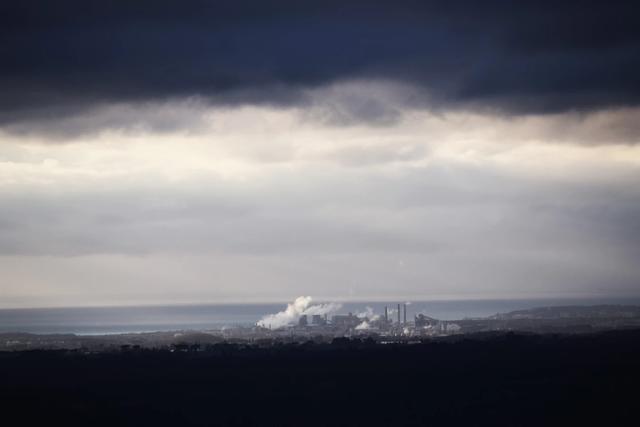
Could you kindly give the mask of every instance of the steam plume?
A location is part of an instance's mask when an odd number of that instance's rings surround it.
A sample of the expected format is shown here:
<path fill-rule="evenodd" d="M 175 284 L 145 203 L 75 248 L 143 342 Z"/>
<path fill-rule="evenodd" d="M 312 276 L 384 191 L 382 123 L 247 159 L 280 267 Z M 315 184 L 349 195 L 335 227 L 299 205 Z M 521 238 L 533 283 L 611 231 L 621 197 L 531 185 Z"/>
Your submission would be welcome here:
<path fill-rule="evenodd" d="M 364 311 L 356 313 L 356 316 L 362 319 L 367 319 L 371 321 L 379 320 L 380 316 L 374 313 L 373 309 L 369 306 L 367 306 Z"/>
<path fill-rule="evenodd" d="M 370 324 L 366 321 L 364 321 L 354 328 L 357 330 L 366 330 L 370 329 Z"/>
<path fill-rule="evenodd" d="M 309 296 L 300 296 L 287 305 L 286 309 L 277 313 L 264 316 L 261 320 L 257 322 L 257 326 L 275 328 L 275 329 L 296 323 L 302 315 L 322 315 L 334 312 L 341 308 L 341 304 L 337 303 L 315 304 L 311 306 L 312 298 Z"/>

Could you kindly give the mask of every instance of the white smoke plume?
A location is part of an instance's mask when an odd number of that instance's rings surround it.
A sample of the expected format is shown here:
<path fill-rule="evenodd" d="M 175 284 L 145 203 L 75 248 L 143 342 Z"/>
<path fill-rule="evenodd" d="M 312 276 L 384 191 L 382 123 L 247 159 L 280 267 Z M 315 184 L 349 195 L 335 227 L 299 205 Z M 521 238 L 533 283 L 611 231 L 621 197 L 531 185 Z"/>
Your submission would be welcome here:
<path fill-rule="evenodd" d="M 365 330 L 370 329 L 370 324 L 366 321 L 364 321 L 355 327 L 355 330 Z"/>
<path fill-rule="evenodd" d="M 257 322 L 258 326 L 275 329 L 294 324 L 299 320 L 300 316 L 305 315 L 322 315 L 332 313 L 340 309 L 342 305 L 338 303 L 315 304 L 311 306 L 312 298 L 309 296 L 300 296 L 287 305 L 286 309 L 275 314 L 267 315 Z"/>
<path fill-rule="evenodd" d="M 362 319 L 366 318 L 372 321 L 379 320 L 380 316 L 374 313 L 373 309 L 371 307 L 367 306 L 364 311 L 356 313 L 356 316 Z"/>

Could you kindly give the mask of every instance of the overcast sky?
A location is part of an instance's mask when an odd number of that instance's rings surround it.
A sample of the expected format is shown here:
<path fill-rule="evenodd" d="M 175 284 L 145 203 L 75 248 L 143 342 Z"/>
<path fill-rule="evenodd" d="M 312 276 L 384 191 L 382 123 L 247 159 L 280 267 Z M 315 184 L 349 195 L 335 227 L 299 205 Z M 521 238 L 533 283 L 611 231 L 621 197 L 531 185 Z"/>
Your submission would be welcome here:
<path fill-rule="evenodd" d="M 640 29 L 636 2 L 395 1 L 373 7 L 370 2 L 222 1 L 26 1 L 0 4 L 0 307 L 57 306 L 246 301 L 284 301 L 303 294 L 321 300 L 606 297 L 640 296 Z"/>

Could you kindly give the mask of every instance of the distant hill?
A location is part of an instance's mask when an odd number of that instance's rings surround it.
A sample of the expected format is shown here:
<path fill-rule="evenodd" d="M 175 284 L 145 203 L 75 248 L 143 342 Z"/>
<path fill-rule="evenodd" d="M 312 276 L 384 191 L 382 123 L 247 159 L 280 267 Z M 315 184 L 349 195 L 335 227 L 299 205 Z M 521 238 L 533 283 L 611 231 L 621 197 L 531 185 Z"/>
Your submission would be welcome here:
<path fill-rule="evenodd" d="M 522 319 L 574 319 L 578 318 L 585 319 L 627 318 L 633 318 L 640 317 L 640 306 L 624 305 L 595 305 L 593 306 L 552 306 L 513 311 L 506 313 L 500 313 L 491 317 L 495 319 L 511 320 Z"/>

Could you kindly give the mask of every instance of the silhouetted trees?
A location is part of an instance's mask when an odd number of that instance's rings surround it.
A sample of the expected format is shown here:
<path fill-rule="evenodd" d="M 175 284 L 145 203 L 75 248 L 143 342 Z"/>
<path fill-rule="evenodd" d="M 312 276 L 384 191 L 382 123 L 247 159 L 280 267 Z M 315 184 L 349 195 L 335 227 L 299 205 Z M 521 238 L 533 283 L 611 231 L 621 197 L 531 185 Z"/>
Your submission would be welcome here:
<path fill-rule="evenodd" d="M 23 425 L 45 425 L 54 423 L 93 425 L 276 425 L 280 426 L 373 425 L 397 426 L 416 425 L 633 425 L 640 374 L 640 330 L 571 336 L 507 334 L 495 333 L 453 337 L 437 342 L 380 345 L 371 340 L 337 339 L 330 344 L 314 343 L 253 346 L 221 343 L 202 347 L 184 343 L 162 351 L 128 348 L 123 351 L 86 354 L 81 351 L 37 351 L 0 353 L 0 407 L 3 420 L 16 419 Z"/>

